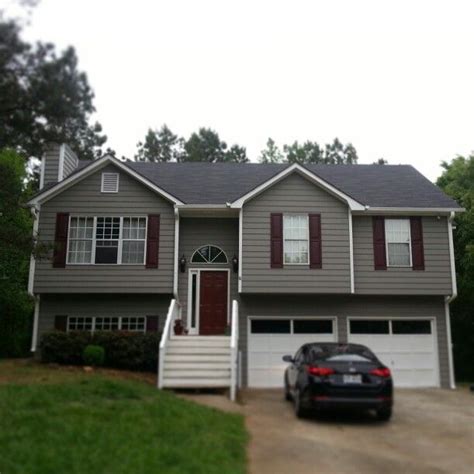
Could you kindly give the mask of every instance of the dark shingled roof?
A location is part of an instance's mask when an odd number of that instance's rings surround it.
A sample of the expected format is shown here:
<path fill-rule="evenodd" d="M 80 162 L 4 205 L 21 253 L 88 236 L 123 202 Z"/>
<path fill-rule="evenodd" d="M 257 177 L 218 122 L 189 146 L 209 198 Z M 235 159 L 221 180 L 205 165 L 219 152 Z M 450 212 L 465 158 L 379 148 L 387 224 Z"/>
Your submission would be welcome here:
<path fill-rule="evenodd" d="M 245 164 L 227 163 L 170 163 L 126 162 L 125 164 L 183 202 L 189 204 L 223 204 L 234 201 L 274 176 L 290 165 L 286 164 L 261 164 L 249 163 Z M 457 208 L 461 207 L 446 195 L 413 167 L 409 165 L 304 165 L 307 169 L 362 204 L 372 207 Z M 90 163 L 81 161 L 78 170 Z"/>

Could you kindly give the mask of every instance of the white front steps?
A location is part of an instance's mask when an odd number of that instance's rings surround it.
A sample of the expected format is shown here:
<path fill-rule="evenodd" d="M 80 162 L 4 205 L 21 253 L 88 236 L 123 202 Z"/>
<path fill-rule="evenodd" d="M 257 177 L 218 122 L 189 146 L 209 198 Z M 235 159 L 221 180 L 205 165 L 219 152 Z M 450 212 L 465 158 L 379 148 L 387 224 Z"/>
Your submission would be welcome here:
<path fill-rule="evenodd" d="M 229 387 L 231 382 L 231 360 L 230 337 L 226 336 L 175 336 L 168 341 L 163 363 L 163 387 L 170 388 L 197 388 L 220 387 Z"/>

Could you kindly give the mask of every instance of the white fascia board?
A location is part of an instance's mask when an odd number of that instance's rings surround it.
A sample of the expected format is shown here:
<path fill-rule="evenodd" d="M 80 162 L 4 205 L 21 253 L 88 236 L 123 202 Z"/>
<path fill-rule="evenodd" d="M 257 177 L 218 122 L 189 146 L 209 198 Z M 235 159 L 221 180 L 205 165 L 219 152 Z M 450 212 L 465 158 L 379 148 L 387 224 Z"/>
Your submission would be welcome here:
<path fill-rule="evenodd" d="M 449 215 L 453 212 L 460 213 L 466 210 L 463 208 L 433 208 L 411 207 L 371 207 L 367 206 L 365 210 L 361 211 L 354 211 L 354 214 L 359 215 L 376 215 L 383 214 L 387 215 L 391 214 L 402 215 L 412 215 L 416 214 L 433 215 Z"/>
<path fill-rule="evenodd" d="M 262 192 L 292 173 L 297 172 L 301 174 L 314 183 L 318 185 L 336 197 L 345 202 L 346 202 L 351 210 L 358 210 L 363 211 L 366 207 L 330 184 L 302 166 L 296 163 L 283 170 L 273 177 L 238 199 L 231 204 L 231 208 L 241 208 L 245 202 Z"/>
<path fill-rule="evenodd" d="M 182 202 L 138 173 L 131 169 L 127 165 L 108 155 L 107 155 L 97 160 L 80 171 L 66 178 L 49 189 L 30 200 L 27 204 L 31 206 L 37 204 L 45 202 L 83 179 L 109 163 L 113 164 L 126 173 L 149 188 L 175 204 L 183 204 Z"/>

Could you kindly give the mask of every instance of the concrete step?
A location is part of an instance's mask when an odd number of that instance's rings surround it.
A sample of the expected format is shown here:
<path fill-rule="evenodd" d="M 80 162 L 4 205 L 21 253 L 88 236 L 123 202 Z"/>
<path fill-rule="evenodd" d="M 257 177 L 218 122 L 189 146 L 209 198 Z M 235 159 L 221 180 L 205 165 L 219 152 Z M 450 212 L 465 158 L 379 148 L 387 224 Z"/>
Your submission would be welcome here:
<path fill-rule="evenodd" d="M 220 361 L 216 362 L 214 361 L 210 362 L 194 361 L 186 361 L 172 362 L 166 361 L 164 365 L 164 371 L 179 370 L 220 370 L 224 369 L 226 370 L 230 370 L 230 363 L 227 359 L 227 361 Z"/>
<path fill-rule="evenodd" d="M 230 363 L 230 354 L 225 354 L 221 355 L 217 354 L 181 354 L 183 353 L 176 354 L 172 354 L 166 353 L 164 359 L 165 365 L 171 363 L 184 363 L 188 362 L 195 363 L 216 363 L 221 362 L 226 363 Z"/>
<path fill-rule="evenodd" d="M 169 346 L 166 351 L 166 355 L 182 355 L 186 354 L 191 355 L 191 354 L 202 355 L 226 355 L 230 356 L 230 347 L 179 347 Z"/>
<path fill-rule="evenodd" d="M 179 336 L 175 336 L 173 335 L 170 340 L 171 341 L 191 340 L 208 341 L 218 341 L 216 340 L 225 341 L 229 341 L 229 345 L 230 343 L 230 336 L 207 336 L 193 335 Z"/>
<path fill-rule="evenodd" d="M 192 339 L 185 338 L 181 339 L 168 340 L 168 348 L 173 347 L 230 347 L 230 341 L 225 339 L 213 339 L 204 341 L 199 339 Z"/>
<path fill-rule="evenodd" d="M 164 373 L 164 379 L 177 378 L 184 380 L 191 379 L 215 379 L 230 378 L 230 369 L 207 370 L 195 369 L 190 370 L 188 369 L 181 369 L 177 370 L 175 369 L 169 370 L 165 368 Z"/>
<path fill-rule="evenodd" d="M 204 388 L 225 387 L 229 387 L 231 382 L 230 378 L 191 378 L 187 379 L 175 378 L 168 377 L 163 379 L 163 386 L 167 388 Z"/>

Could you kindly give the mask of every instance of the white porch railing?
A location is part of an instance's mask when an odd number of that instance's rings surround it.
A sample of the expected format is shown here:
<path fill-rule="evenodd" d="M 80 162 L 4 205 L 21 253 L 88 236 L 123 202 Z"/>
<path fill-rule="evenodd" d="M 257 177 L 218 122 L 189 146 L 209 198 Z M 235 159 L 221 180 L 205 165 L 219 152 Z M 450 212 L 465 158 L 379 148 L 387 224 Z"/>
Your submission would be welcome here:
<path fill-rule="evenodd" d="M 169 308 L 159 347 L 158 367 L 158 371 L 157 384 L 159 389 L 163 388 L 164 361 L 166 350 L 167 345 L 170 338 L 173 325 L 172 324 L 179 314 L 179 304 L 176 299 L 172 299 Z"/>
<path fill-rule="evenodd" d="M 230 387 L 230 397 L 232 401 L 235 401 L 238 382 L 238 326 L 239 322 L 238 305 L 237 301 L 233 300 L 232 304 L 231 327 L 230 350 L 231 348 L 230 361 L 231 380 Z"/>

